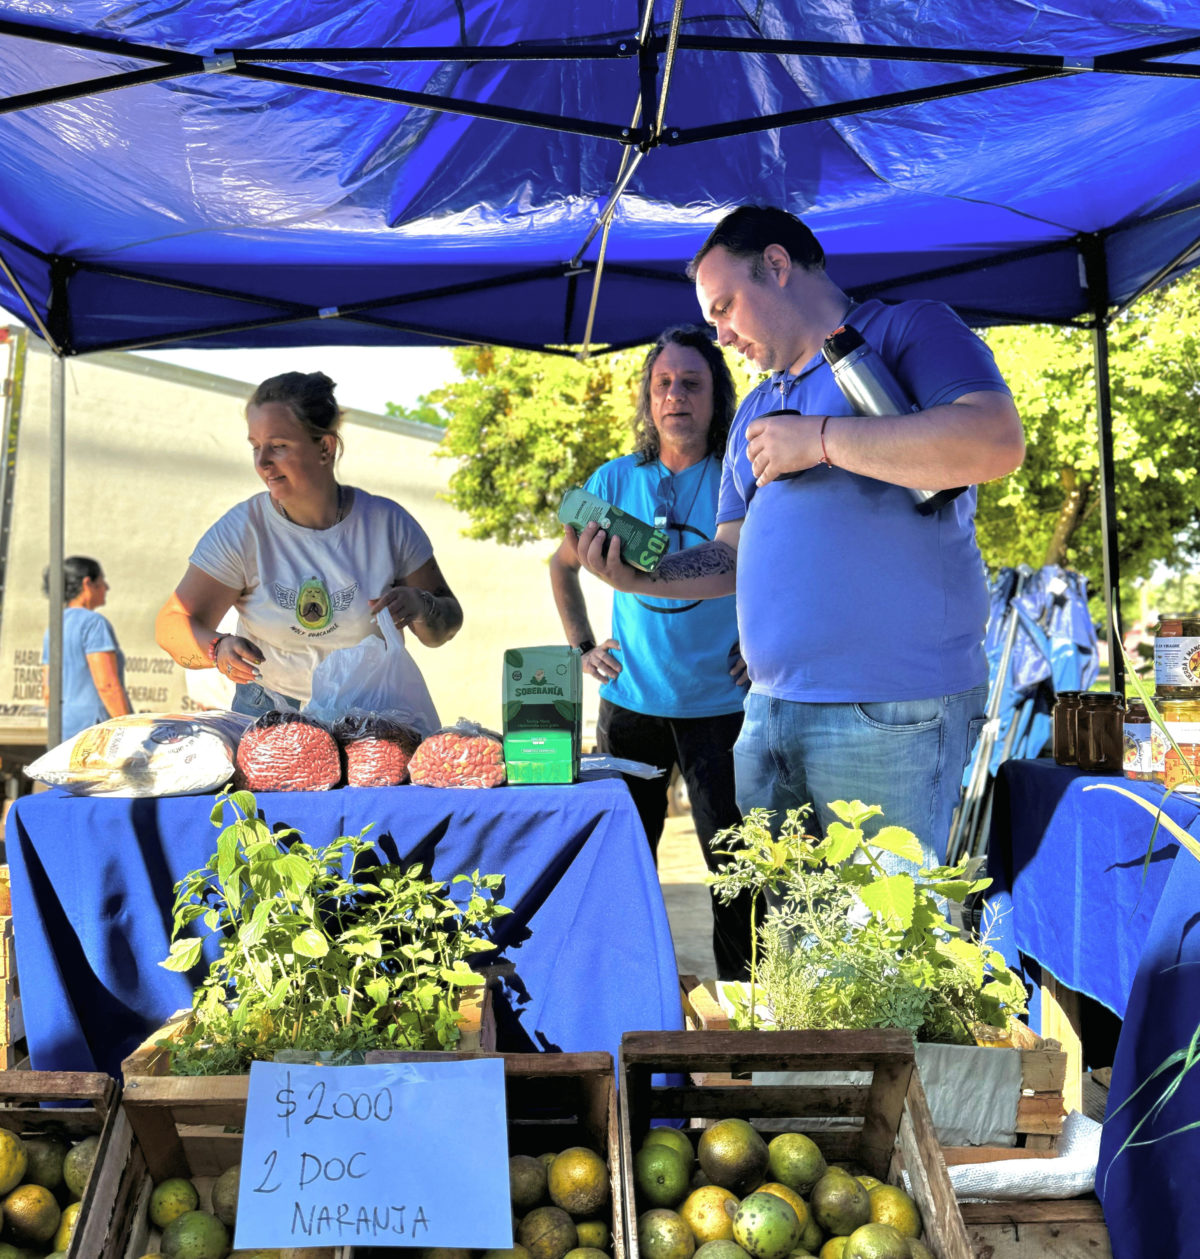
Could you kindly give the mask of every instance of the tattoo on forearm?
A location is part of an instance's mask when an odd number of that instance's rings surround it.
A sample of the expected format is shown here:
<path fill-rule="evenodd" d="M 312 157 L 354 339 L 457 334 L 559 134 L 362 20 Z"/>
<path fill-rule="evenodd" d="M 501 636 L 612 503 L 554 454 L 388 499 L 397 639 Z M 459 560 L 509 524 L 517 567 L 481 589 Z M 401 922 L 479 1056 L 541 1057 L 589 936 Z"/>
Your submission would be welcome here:
<path fill-rule="evenodd" d="M 721 574 L 736 572 L 736 551 L 726 543 L 714 541 L 676 553 L 665 558 L 649 576 L 652 582 L 669 582 Z"/>
<path fill-rule="evenodd" d="M 435 592 L 420 588 L 415 588 L 422 604 L 422 610 L 417 619 L 423 623 L 434 637 L 441 638 L 455 632 L 461 623 L 461 615 L 456 601 L 447 588 L 441 588 Z"/>
<path fill-rule="evenodd" d="M 196 669 L 204 667 L 211 667 L 212 663 L 206 655 L 204 656 L 189 654 L 185 654 L 180 657 L 179 662 L 183 668 Z"/>

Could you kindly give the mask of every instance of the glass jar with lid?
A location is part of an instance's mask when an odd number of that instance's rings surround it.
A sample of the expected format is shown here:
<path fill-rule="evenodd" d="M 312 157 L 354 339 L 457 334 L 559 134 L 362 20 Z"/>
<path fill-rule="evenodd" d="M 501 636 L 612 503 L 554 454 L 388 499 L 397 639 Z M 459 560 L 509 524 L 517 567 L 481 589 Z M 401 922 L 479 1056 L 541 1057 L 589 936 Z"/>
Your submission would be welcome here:
<path fill-rule="evenodd" d="M 1153 735 L 1154 727 L 1145 704 L 1139 698 L 1127 699 L 1123 723 L 1124 773 L 1127 778 L 1142 781 L 1155 781 Z"/>
<path fill-rule="evenodd" d="M 1174 697 L 1165 697 L 1155 702 L 1178 750 L 1164 739 L 1162 777 L 1163 785 L 1171 790 L 1200 794 L 1200 722 L 1200 698 L 1185 700 Z"/>
<path fill-rule="evenodd" d="M 1057 764 L 1065 766 L 1073 766 L 1077 764 L 1077 739 L 1076 718 L 1083 692 L 1077 691 L 1060 691 L 1057 695 L 1052 714 L 1052 745 L 1053 757 Z"/>
<path fill-rule="evenodd" d="M 1080 698 L 1080 706 L 1076 715 L 1077 735 L 1077 763 L 1080 769 L 1090 772 L 1122 772 L 1124 759 L 1123 726 L 1125 700 L 1123 695 L 1110 692 L 1086 692 Z"/>
<path fill-rule="evenodd" d="M 1200 612 L 1163 614 L 1156 625 L 1154 635 L 1155 683 L 1157 694 L 1171 696 L 1200 698 Z"/>

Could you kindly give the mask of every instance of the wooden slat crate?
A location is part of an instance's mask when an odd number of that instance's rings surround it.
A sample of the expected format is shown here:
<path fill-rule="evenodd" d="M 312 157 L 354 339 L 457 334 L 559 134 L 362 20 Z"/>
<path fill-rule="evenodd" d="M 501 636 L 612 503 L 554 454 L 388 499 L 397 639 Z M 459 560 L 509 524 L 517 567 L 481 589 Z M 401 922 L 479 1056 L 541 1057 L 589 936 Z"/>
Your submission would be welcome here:
<path fill-rule="evenodd" d="M 105 1234 L 89 1237 L 89 1243 L 102 1248 L 91 1253 L 121 1259 L 135 1259 L 155 1249 L 156 1234 L 147 1223 L 147 1203 L 154 1185 L 175 1175 L 190 1178 L 200 1191 L 202 1208 L 216 1176 L 240 1160 L 249 1076 L 171 1076 L 171 1046 L 188 1028 L 192 1011 L 180 1011 L 122 1062 L 124 1084 L 121 1135 L 129 1167 L 119 1195 L 119 1208 Z M 494 1047 L 495 1031 L 488 988 L 465 989 L 458 1014 L 463 1045 L 476 1052 L 481 1046 Z M 350 1248 L 330 1247 L 296 1250 L 299 1259 L 350 1259 Z"/>
<path fill-rule="evenodd" d="M 1072 1199 L 1015 1201 L 961 1204 L 961 1210 L 974 1253 L 982 1259 L 1112 1259 L 1111 1243 L 1100 1203 L 1094 1196 Z"/>
<path fill-rule="evenodd" d="M 88 1219 L 102 1219 L 111 1214 L 115 1193 L 114 1176 L 121 1156 L 112 1154 L 114 1132 L 120 1123 L 116 1082 L 106 1075 L 92 1073 L 10 1070 L 0 1073 L 0 1125 L 22 1136 L 44 1135 L 57 1136 L 69 1145 L 91 1136 L 99 1137 L 99 1146 L 67 1253 L 68 1259 L 99 1259 L 101 1252 L 91 1248 L 84 1235 Z"/>
<path fill-rule="evenodd" d="M 626 1215 L 623 1199 L 620 1131 L 612 1057 L 608 1053 L 460 1054 L 412 1054 L 378 1050 L 367 1055 L 368 1064 L 445 1058 L 500 1057 L 504 1061 L 510 1153 L 536 1155 L 586 1145 L 605 1158 L 611 1173 L 612 1259 L 625 1259 L 629 1252 L 624 1234 Z"/>
<path fill-rule="evenodd" d="M 122 1075 L 127 1083 L 132 1078 L 148 1076 L 168 1076 L 171 1070 L 171 1048 L 191 1027 L 192 1010 L 180 1010 L 153 1033 L 122 1062 Z M 458 1010 L 458 1019 L 460 1034 L 459 1049 L 471 1052 L 494 1050 L 495 1044 L 495 1026 L 490 987 L 482 985 L 477 988 L 463 989 Z"/>
<path fill-rule="evenodd" d="M 11 916 L 0 916 L 0 995 L 3 1003 L 0 1009 L 0 1070 L 11 1070 L 25 1063 L 28 1056 L 27 1052 L 16 963 L 14 921 Z"/>
<path fill-rule="evenodd" d="M 113 1131 L 106 1163 L 111 1165 L 115 1182 L 111 1188 L 112 1209 L 106 1218 L 95 1214 L 86 1218 L 79 1259 L 134 1259 L 158 1249 L 159 1233 L 148 1220 L 149 1198 L 156 1183 L 178 1175 L 191 1179 L 199 1192 L 201 1209 L 210 1208 L 212 1183 L 222 1171 L 240 1161 L 249 1076 L 177 1077 L 156 1075 L 126 1079 L 118 1121 Z M 280 1249 L 280 1259 L 350 1259 L 350 1249 L 341 1247 Z"/>
<path fill-rule="evenodd" d="M 1013 1023 L 1014 1048 L 991 1048 L 986 1052 L 1019 1053 L 1021 1069 L 1021 1092 L 1017 1102 L 1016 1126 L 1017 1146 L 942 1146 L 942 1154 L 947 1165 L 993 1161 L 1014 1158 L 1056 1158 L 1065 1116 L 1063 1100 L 1068 1058 L 1057 1042 L 1040 1038 L 1023 1024 Z M 728 1030 L 730 1018 L 715 997 L 713 980 L 702 982 L 694 976 L 680 975 L 680 986 L 686 1026 L 693 1030 Z"/>
<path fill-rule="evenodd" d="M 916 1065 L 911 1037 L 900 1031 L 747 1032 L 630 1032 L 622 1038 L 619 1084 L 622 1130 L 622 1164 L 626 1209 L 625 1233 L 628 1259 L 638 1259 L 633 1158 L 653 1119 L 689 1119 L 694 1128 L 723 1117 L 743 1117 L 766 1130 L 787 1123 L 809 1133 L 829 1161 L 849 1162 L 881 1180 L 900 1184 L 902 1169 L 911 1177 L 910 1191 L 923 1215 L 926 1245 L 940 1259 L 975 1259 L 932 1125 Z M 726 1076 L 765 1071 L 869 1072 L 869 1084 L 735 1085 Z M 683 1084 L 655 1084 L 655 1073 L 683 1074 Z M 821 1128 L 811 1121 L 834 1122 Z"/>

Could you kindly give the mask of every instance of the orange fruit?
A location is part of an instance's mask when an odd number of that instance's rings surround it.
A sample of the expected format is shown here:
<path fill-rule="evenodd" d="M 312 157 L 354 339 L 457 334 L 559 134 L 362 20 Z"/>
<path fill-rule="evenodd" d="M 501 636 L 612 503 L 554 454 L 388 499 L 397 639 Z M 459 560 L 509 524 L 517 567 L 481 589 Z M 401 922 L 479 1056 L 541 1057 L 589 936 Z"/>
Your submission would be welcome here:
<path fill-rule="evenodd" d="M 734 1194 L 719 1186 L 711 1185 L 699 1188 L 691 1192 L 679 1208 L 679 1213 L 687 1223 L 698 1245 L 717 1240 L 733 1240 L 733 1217 L 737 1210 L 738 1200 Z"/>
<path fill-rule="evenodd" d="M 554 1204 L 573 1215 L 585 1216 L 592 1215 L 609 1199 L 610 1179 L 608 1165 L 593 1151 L 585 1147 L 571 1147 L 557 1155 L 550 1165 L 547 1178 L 549 1195 Z"/>

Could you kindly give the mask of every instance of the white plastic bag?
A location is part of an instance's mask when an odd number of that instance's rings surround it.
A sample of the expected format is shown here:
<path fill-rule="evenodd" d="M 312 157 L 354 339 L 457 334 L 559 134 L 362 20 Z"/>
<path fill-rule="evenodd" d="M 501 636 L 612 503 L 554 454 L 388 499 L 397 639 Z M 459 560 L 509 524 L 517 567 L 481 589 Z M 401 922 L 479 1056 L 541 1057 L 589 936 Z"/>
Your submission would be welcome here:
<path fill-rule="evenodd" d="M 415 727 L 424 736 L 439 728 L 440 722 L 430 694 L 419 668 L 405 647 L 401 634 L 388 611 L 376 618 L 383 636 L 369 635 L 355 646 L 334 650 L 319 663 L 312 676 L 312 693 L 304 712 L 332 724 L 352 709 L 376 713 Z"/>
<path fill-rule="evenodd" d="M 28 777 L 79 795 L 152 797 L 211 792 L 225 785 L 233 774 L 238 741 L 255 719 L 233 712 L 212 711 L 192 714 L 131 714 L 112 718 L 83 731 L 48 751 L 25 769 Z"/>

